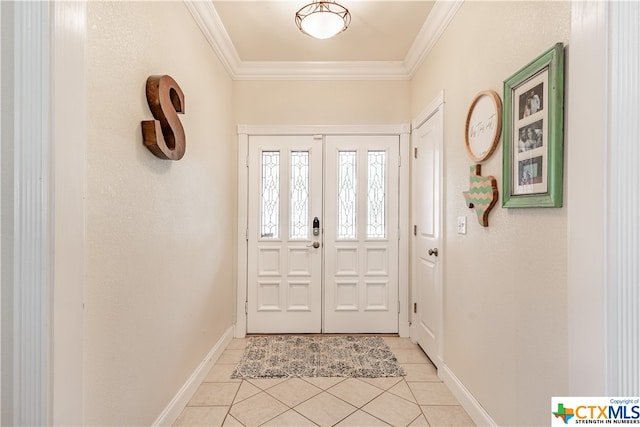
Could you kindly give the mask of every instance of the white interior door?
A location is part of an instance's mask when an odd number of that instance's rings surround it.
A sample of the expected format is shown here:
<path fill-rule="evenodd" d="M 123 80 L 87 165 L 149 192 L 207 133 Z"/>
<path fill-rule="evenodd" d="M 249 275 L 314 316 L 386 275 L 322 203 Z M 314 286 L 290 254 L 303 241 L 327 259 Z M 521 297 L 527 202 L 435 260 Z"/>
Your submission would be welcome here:
<path fill-rule="evenodd" d="M 322 260 L 321 235 L 313 236 L 313 220 L 316 216 L 321 222 L 322 208 L 322 141 L 315 141 L 312 136 L 251 136 L 249 140 L 248 261 L 247 305 L 247 331 L 251 333 L 321 333 L 322 300 L 321 295 Z"/>
<path fill-rule="evenodd" d="M 441 236 L 441 166 L 443 132 L 442 127 L 442 109 L 438 110 L 414 130 L 412 140 L 414 155 L 412 166 L 412 199 L 414 230 L 412 257 L 412 281 L 416 294 L 416 312 L 414 318 L 418 343 L 438 367 L 442 359 L 441 350 L 441 339 L 443 304 L 442 278 L 440 271 L 442 259 Z"/>
<path fill-rule="evenodd" d="M 394 333 L 398 331 L 398 212 L 399 136 L 330 136 L 322 137 L 289 135 L 285 136 L 249 136 L 247 270 L 247 333 Z M 313 227 L 316 219 L 319 226 L 316 234 Z"/>
<path fill-rule="evenodd" d="M 398 331 L 398 194 L 399 136 L 327 136 L 326 141 L 325 169 L 325 278 L 324 331 L 330 333 L 394 333 Z"/>

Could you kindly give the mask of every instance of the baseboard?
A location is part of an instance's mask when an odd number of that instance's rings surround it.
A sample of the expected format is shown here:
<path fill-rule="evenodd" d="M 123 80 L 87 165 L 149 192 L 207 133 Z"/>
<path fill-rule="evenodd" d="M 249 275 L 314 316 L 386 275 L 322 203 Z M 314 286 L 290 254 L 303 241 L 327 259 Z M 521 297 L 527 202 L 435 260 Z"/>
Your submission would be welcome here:
<path fill-rule="evenodd" d="M 456 398 L 472 419 L 477 426 L 497 426 L 496 422 L 491 417 L 469 391 L 448 367 L 444 362 L 438 369 L 438 375 L 448 387 Z"/>
<path fill-rule="evenodd" d="M 411 335 L 411 324 L 407 321 L 400 321 L 399 324 L 399 328 L 398 333 L 400 337 L 410 337 Z"/>
<path fill-rule="evenodd" d="M 171 426 L 178 417 L 183 409 L 195 393 L 198 387 L 204 379 L 206 375 L 225 349 L 233 337 L 234 329 L 232 325 L 216 343 L 183 386 L 181 388 L 167 406 L 158 417 L 152 426 Z"/>
<path fill-rule="evenodd" d="M 236 338 L 245 338 L 246 336 L 246 328 L 240 328 L 238 324 L 239 323 L 235 323 L 233 327 L 233 337 Z"/>

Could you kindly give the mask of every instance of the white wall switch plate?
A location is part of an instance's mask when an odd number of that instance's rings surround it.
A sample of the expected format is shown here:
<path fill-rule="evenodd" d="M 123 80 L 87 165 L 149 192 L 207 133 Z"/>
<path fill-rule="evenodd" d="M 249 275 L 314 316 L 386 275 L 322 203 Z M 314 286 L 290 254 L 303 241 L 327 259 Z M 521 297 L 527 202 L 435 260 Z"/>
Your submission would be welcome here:
<path fill-rule="evenodd" d="M 458 216 L 457 221 L 457 230 L 458 234 L 466 234 L 466 216 Z"/>

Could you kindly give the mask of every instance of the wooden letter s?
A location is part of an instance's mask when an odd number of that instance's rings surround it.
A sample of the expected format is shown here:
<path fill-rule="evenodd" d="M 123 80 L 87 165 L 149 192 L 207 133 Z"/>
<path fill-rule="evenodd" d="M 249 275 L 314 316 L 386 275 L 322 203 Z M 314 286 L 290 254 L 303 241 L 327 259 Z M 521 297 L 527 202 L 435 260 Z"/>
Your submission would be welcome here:
<path fill-rule="evenodd" d="M 186 145 L 184 129 L 176 113 L 184 114 L 184 95 L 181 89 L 174 79 L 167 75 L 148 77 L 146 85 L 146 96 L 149 107 L 155 120 L 142 121 L 143 144 L 155 155 L 161 159 L 178 160 L 184 156 Z"/>

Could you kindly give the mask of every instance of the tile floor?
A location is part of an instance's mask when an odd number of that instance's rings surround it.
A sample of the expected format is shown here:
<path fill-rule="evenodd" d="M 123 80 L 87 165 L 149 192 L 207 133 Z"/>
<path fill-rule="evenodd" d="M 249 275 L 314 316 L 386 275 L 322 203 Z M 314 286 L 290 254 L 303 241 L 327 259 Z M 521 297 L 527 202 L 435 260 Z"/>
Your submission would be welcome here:
<path fill-rule="evenodd" d="M 176 421 L 173 426 L 392 426 L 475 426 L 473 422 L 446 386 L 437 376 L 435 368 L 420 348 L 406 338 L 383 337 L 408 374 L 404 377 L 367 379 L 363 378 L 314 378 L 258 379 L 243 380 L 229 378 L 243 353 L 247 339 L 232 340 Z"/>

